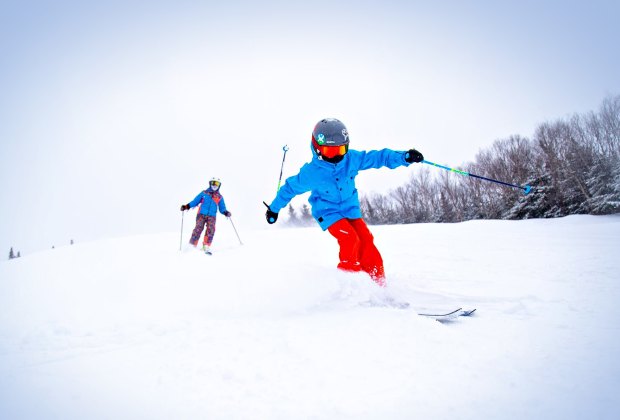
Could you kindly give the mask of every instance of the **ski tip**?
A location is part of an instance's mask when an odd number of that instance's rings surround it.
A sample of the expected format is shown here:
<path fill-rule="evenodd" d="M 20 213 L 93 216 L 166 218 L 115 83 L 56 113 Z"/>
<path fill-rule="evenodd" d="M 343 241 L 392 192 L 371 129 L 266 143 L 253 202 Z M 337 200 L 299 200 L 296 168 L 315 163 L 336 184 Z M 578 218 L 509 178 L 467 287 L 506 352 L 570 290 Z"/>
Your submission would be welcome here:
<path fill-rule="evenodd" d="M 462 308 L 459 308 L 455 310 L 454 311 L 447 314 L 447 315 L 451 315 L 459 313 L 461 310 L 462 312 Z"/>
<path fill-rule="evenodd" d="M 419 313 L 418 315 L 422 316 L 433 317 L 448 317 L 452 315 L 455 315 L 461 311 L 462 311 L 462 307 L 447 313 L 434 314 L 426 313 Z"/>

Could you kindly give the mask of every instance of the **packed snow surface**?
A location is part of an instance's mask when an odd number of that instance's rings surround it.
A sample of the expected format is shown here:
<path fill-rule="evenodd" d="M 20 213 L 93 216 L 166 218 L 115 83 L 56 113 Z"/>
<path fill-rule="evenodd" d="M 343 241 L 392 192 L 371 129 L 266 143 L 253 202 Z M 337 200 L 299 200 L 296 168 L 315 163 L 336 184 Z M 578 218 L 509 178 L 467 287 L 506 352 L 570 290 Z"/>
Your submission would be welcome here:
<path fill-rule="evenodd" d="M 457 224 L 426 224 L 371 227 L 386 264 L 388 287 L 383 291 L 364 275 L 337 272 L 337 244 L 333 237 L 317 228 L 283 229 L 277 225 L 253 232 L 238 227 L 243 242 L 241 246 L 229 222 L 220 216 L 212 256 L 185 246 L 179 251 L 180 232 L 76 244 L 0 263 L 0 419 L 559 419 L 620 419 L 620 216 L 573 216 L 561 219 L 517 221 L 475 221 Z M 443 324 L 415 313 L 452 310 L 478 308 L 474 316 Z M 381 306 L 389 297 L 412 304 L 408 310 Z"/>

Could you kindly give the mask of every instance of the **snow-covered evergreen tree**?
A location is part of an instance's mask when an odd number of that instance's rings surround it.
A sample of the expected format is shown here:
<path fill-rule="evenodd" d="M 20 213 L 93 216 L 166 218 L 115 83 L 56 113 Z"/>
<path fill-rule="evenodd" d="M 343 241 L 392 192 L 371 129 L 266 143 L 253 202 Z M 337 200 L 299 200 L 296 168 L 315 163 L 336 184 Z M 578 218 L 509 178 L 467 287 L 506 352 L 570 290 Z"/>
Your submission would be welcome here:
<path fill-rule="evenodd" d="M 307 203 L 303 203 L 301 208 L 299 220 L 300 220 L 300 224 L 304 226 L 310 226 L 314 224 L 314 219 L 311 213 L 311 211 L 310 207 Z"/>
<path fill-rule="evenodd" d="M 288 213 L 289 217 L 287 223 L 294 226 L 298 226 L 299 224 L 299 220 L 295 209 L 292 204 L 289 204 L 288 209 Z"/>

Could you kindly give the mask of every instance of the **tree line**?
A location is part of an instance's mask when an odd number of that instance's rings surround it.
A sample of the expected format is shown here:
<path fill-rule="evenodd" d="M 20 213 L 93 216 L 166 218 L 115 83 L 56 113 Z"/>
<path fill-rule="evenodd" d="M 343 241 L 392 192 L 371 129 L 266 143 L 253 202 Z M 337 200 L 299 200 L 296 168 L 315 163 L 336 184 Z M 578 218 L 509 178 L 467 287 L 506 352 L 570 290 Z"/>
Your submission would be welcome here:
<path fill-rule="evenodd" d="M 288 219 L 286 222 L 287 225 L 298 227 L 302 227 L 311 226 L 316 223 L 311 213 L 310 206 L 306 203 L 304 203 L 299 210 L 295 209 L 290 203 L 288 209 Z"/>
<path fill-rule="evenodd" d="M 13 247 L 11 247 L 9 252 L 9 256 L 8 258 L 9 260 L 22 257 L 21 256 L 21 252 L 19 251 L 17 251 L 17 253 L 14 252 Z M 72 245 L 74 244 L 74 240 L 72 238 L 70 241 L 70 245 Z M 55 249 L 55 245 L 52 245 L 52 249 Z"/>
<path fill-rule="evenodd" d="M 374 193 L 361 198 L 361 209 L 366 221 L 371 224 L 390 224 L 436 222 L 458 222 L 476 219 L 519 219 L 560 217 L 573 214 L 611 214 L 620 212 L 620 96 L 609 96 L 603 100 L 598 110 L 539 124 L 531 138 L 518 135 L 496 140 L 491 146 L 479 152 L 473 161 L 456 168 L 462 171 L 518 185 L 529 185 L 533 188 L 529 194 L 524 194 L 523 190 L 515 189 L 430 167 L 416 168 L 407 183 L 384 194 Z M 289 213 L 294 225 L 307 224 L 308 206 L 304 203 L 299 215 L 289 204 Z"/>

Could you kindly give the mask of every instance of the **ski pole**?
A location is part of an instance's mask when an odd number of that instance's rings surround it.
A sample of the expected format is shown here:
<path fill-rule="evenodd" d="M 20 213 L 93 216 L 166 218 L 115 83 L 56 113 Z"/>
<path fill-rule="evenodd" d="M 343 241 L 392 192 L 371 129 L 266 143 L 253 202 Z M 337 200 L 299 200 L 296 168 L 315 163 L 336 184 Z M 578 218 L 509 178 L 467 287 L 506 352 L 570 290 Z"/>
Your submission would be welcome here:
<path fill-rule="evenodd" d="M 228 217 L 228 218 L 230 221 L 237 236 L 240 243 L 240 245 L 244 245 L 243 244 L 241 240 L 234 224 L 231 217 Z"/>
<path fill-rule="evenodd" d="M 470 172 L 463 171 L 445 166 L 434 163 L 426 160 L 422 160 L 422 163 L 424 163 L 447 170 L 453 172 L 466 176 L 469 176 L 475 178 L 492 182 L 510 187 L 521 189 L 524 191 L 524 194 L 528 194 L 532 188 L 530 185 L 521 186 L 501 181 L 469 173 Z"/>
<path fill-rule="evenodd" d="M 184 213 L 186 212 L 182 211 L 182 221 L 181 226 L 180 243 L 180 251 L 182 251 L 182 241 L 183 229 Z"/>
<path fill-rule="evenodd" d="M 278 183 L 277 191 L 279 191 L 281 185 L 281 181 L 283 173 L 283 168 L 286 154 L 289 149 L 287 145 L 286 145 L 282 148 L 284 152 L 281 168 L 281 170 Z"/>

